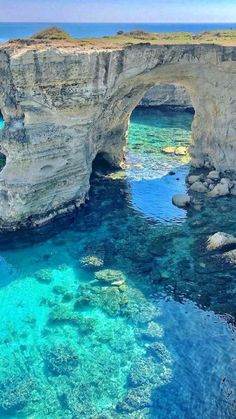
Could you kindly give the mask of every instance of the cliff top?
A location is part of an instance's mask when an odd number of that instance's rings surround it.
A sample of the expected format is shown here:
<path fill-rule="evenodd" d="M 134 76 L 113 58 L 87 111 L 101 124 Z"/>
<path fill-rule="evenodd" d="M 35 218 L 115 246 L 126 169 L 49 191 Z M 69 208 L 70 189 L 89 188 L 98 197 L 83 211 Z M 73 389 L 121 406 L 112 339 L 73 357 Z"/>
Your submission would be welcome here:
<path fill-rule="evenodd" d="M 147 33 L 141 30 L 137 30 L 130 32 L 119 31 L 115 36 L 106 36 L 99 38 L 87 38 L 85 39 L 73 38 L 68 34 L 59 28 L 55 27 L 52 27 L 35 34 L 30 38 L 11 40 L 6 44 L 2 45 L 0 48 L 10 47 L 14 48 L 39 49 L 43 47 L 74 48 L 81 50 L 121 49 L 127 46 L 142 44 L 163 45 L 183 45 L 189 44 L 193 45 L 206 44 L 211 44 L 229 46 L 236 46 L 236 29 L 211 31 L 194 34 L 186 32 L 166 33 Z"/>

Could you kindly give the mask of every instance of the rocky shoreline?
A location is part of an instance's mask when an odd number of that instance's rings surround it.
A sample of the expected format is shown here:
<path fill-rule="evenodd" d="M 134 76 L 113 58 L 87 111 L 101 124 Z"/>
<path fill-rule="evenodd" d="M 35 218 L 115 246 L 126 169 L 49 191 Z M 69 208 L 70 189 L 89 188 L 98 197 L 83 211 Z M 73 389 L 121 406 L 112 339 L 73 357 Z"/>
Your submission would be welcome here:
<path fill-rule="evenodd" d="M 235 177 L 226 177 L 226 174 L 220 172 L 215 170 L 211 170 L 208 172 L 205 171 L 197 174 L 192 174 L 188 175 L 186 179 L 186 183 L 188 188 L 188 194 L 174 195 L 173 198 L 173 204 L 179 207 L 189 207 L 192 203 L 194 207 L 194 200 L 193 193 L 205 194 L 210 198 L 216 198 L 228 196 L 236 196 L 236 182 Z"/>

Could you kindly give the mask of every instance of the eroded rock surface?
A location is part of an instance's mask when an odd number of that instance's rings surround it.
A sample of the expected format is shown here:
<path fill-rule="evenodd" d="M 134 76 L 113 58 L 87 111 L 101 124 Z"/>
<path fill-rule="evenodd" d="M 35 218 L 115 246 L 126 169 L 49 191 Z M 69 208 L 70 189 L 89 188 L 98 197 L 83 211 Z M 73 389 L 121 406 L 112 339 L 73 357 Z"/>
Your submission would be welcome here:
<path fill-rule="evenodd" d="M 122 166 L 130 114 L 140 101 L 146 91 L 157 83 L 166 84 L 174 83 L 186 87 L 195 110 L 191 150 L 192 162 L 195 166 L 212 167 L 222 172 L 226 170 L 236 170 L 236 48 L 211 45 L 136 45 L 114 50 L 81 50 L 78 46 L 64 47 L 49 45 L 34 46 L 9 44 L 0 48 L 0 107 L 5 120 L 5 126 L 1 134 L 1 152 L 7 156 L 6 165 L 0 175 L 0 227 L 7 229 L 36 225 L 47 221 L 58 214 L 72 210 L 84 202 L 89 190 L 89 180 L 92 169 L 92 162 L 98 153 L 102 153 L 107 160 L 116 167 Z"/>
<path fill-rule="evenodd" d="M 177 85 L 173 84 L 158 84 L 147 91 L 140 103 L 141 106 L 149 107 L 156 106 L 166 106 L 181 109 L 192 109 L 192 104 L 191 99 L 186 89 L 182 86 Z"/>

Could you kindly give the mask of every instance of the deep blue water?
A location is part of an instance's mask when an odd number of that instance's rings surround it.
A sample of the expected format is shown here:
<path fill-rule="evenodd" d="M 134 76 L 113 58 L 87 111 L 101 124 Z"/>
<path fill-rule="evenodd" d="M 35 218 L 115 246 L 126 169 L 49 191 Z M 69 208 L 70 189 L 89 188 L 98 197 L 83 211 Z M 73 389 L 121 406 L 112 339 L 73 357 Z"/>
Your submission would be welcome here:
<path fill-rule="evenodd" d="M 234 419 L 236 415 L 236 338 L 234 322 L 236 315 L 236 268 L 224 262 L 220 253 L 209 254 L 206 250 L 206 241 L 209 235 L 219 230 L 235 234 L 236 198 L 213 200 L 196 196 L 196 203 L 202 210 L 180 210 L 171 204 L 171 194 L 185 191 L 185 176 L 188 172 L 188 157 L 166 155 L 160 150 L 168 145 L 186 145 L 190 142 L 192 115 L 184 112 L 161 112 L 156 109 L 137 108 L 132 114 L 127 153 L 127 166 L 125 171 L 107 173 L 105 178 L 91 178 L 90 199 L 86 206 L 70 217 L 50 223 L 46 228 L 0 236 L 0 418 L 54 418 L 177 419 Z"/>
<path fill-rule="evenodd" d="M 28 37 L 41 30 L 50 26 L 58 26 L 69 33 L 74 37 L 84 38 L 87 37 L 98 37 L 115 35 L 119 30 L 128 31 L 137 29 L 141 29 L 147 32 L 188 32 L 197 33 L 199 32 L 217 29 L 225 29 L 236 28 L 236 23 L 173 23 L 128 23 L 58 23 L 53 22 L 49 23 L 0 23 L 0 42 L 4 42 L 10 39 Z"/>

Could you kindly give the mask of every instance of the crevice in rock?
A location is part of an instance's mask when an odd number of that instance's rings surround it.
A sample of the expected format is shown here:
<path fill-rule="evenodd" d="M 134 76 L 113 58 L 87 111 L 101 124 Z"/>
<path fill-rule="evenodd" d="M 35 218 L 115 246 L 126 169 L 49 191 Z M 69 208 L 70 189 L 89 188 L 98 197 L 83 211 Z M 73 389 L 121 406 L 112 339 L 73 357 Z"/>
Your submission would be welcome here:
<path fill-rule="evenodd" d="M 0 153 L 0 173 L 6 165 L 6 155 L 1 152 Z"/>
<path fill-rule="evenodd" d="M 92 164 L 92 168 L 91 179 L 105 176 L 113 170 L 115 170 L 114 169 L 110 161 L 110 157 L 109 157 L 108 153 L 104 152 L 99 152 L 94 159 Z"/>

